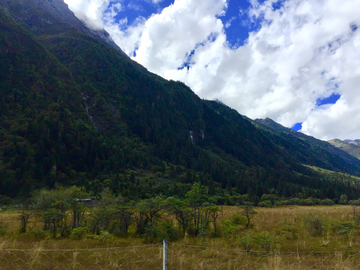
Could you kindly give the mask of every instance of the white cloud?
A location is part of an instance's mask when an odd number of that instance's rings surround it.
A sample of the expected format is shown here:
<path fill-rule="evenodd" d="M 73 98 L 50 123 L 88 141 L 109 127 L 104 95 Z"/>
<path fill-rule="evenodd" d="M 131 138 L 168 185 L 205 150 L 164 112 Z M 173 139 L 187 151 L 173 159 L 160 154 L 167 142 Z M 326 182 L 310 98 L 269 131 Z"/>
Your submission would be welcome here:
<path fill-rule="evenodd" d="M 135 24 L 127 26 L 125 17 L 120 26 L 113 18 L 113 14 L 105 17 L 104 27 L 123 50 L 131 56 L 136 51 L 134 59 L 150 70 L 166 78 L 183 81 L 193 89 L 202 98 L 213 99 L 217 98 L 240 112 L 252 118 L 269 117 L 289 127 L 297 122 L 304 122 L 302 131 L 319 138 L 328 139 L 332 138 L 351 139 L 360 138 L 360 110 L 358 92 L 360 77 L 360 47 L 360 29 L 352 32 L 351 25 L 360 26 L 360 1 L 352 0 L 286 0 L 280 9 L 273 10 L 272 4 L 277 0 L 269 0 L 260 5 L 257 0 L 251 0 L 252 6 L 248 13 L 253 22 L 263 21 L 259 31 L 250 33 L 246 44 L 235 49 L 230 48 L 226 41 L 225 28 L 219 17 L 225 14 L 227 7 L 227 0 L 176 0 L 173 4 L 147 20 L 139 17 Z M 75 6 L 89 17 L 94 19 L 97 24 L 105 10 L 106 0 L 76 0 L 80 2 Z M 342 96 L 335 105 L 316 107 L 317 99 L 330 96 L 334 90 Z M 187 61 L 191 67 L 178 70 Z M 91 3 L 85 8 L 80 3 Z"/>
<path fill-rule="evenodd" d="M 74 13 L 78 18 L 87 23 L 89 27 L 96 28 L 100 29 L 103 28 L 103 21 L 102 19 L 104 11 L 106 10 L 109 4 L 110 0 L 64 0 L 64 1 Z"/>
<path fill-rule="evenodd" d="M 229 28 L 234 20 L 236 19 L 236 17 L 232 17 L 231 19 L 226 22 L 225 27 L 225 28 Z"/>

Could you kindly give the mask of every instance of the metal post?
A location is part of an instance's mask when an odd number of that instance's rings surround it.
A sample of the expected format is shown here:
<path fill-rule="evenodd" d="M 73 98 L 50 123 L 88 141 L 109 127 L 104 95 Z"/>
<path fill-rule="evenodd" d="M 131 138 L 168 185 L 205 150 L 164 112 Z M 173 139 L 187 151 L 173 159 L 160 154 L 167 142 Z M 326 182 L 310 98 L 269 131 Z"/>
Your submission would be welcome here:
<path fill-rule="evenodd" d="M 164 239 L 163 242 L 163 270 L 167 270 L 168 268 L 167 269 L 168 258 L 167 254 L 168 248 L 168 243 L 166 239 Z"/>

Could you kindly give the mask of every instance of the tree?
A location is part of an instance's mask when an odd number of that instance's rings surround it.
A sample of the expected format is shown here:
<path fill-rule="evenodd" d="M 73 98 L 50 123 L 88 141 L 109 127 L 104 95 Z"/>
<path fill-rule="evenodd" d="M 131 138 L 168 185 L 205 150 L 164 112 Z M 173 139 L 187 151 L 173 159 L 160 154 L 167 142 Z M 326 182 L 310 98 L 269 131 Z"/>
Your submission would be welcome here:
<path fill-rule="evenodd" d="M 246 217 L 247 221 L 247 223 L 245 227 L 246 229 L 249 228 L 251 220 L 253 215 L 257 214 L 258 213 L 254 210 L 254 206 L 253 203 L 249 202 L 245 202 L 244 205 L 241 205 L 238 207 L 242 208 L 241 214 Z"/>
<path fill-rule="evenodd" d="M 72 213 L 73 218 L 72 223 L 72 228 L 76 228 L 80 226 L 81 221 L 83 220 L 85 211 L 86 209 L 83 199 L 87 198 L 91 195 L 90 194 L 86 192 L 84 188 L 74 186 L 64 190 L 67 205 L 68 204 L 69 209 Z"/>
<path fill-rule="evenodd" d="M 66 213 L 66 209 L 64 206 L 64 202 L 62 201 L 55 201 L 52 205 L 52 207 L 46 210 L 43 215 L 45 221 L 53 226 L 53 237 L 56 238 L 57 233 L 57 229 L 60 228 L 61 230 L 61 236 L 63 236 L 65 231 L 69 226 L 67 225 L 67 221 L 66 217 L 67 217 Z"/>
<path fill-rule="evenodd" d="M 123 199 L 122 198 L 117 200 L 118 202 L 115 206 L 114 213 L 115 217 L 118 221 L 119 229 L 122 234 L 126 235 L 128 234 L 128 230 L 130 226 L 134 221 L 134 213 L 133 208 L 129 205 L 125 204 Z"/>
<path fill-rule="evenodd" d="M 348 203 L 348 196 L 344 194 L 342 195 L 341 195 L 339 200 L 339 204 L 347 205 Z"/>
<path fill-rule="evenodd" d="M 100 234 L 100 231 L 109 229 L 109 226 L 113 218 L 114 214 L 114 207 L 116 203 L 117 198 L 112 194 L 109 188 L 105 188 L 101 193 L 98 199 L 95 204 L 93 209 L 90 210 L 91 216 L 88 220 L 89 231 L 95 234 Z"/>
<path fill-rule="evenodd" d="M 352 207 L 353 211 L 353 219 L 359 226 L 360 222 L 360 214 L 358 213 L 356 213 L 356 209 L 359 205 L 360 207 L 360 199 L 356 200 L 354 200 L 349 202 Z"/>
<path fill-rule="evenodd" d="M 44 229 L 47 230 L 52 226 L 53 236 L 56 237 L 56 230 L 60 228 L 61 236 L 64 236 L 66 231 L 71 227 L 68 223 L 68 213 L 70 212 L 73 218 L 72 222 L 72 227 L 75 228 L 79 226 L 84 217 L 85 209 L 86 211 L 85 204 L 82 199 L 86 198 L 89 195 L 82 188 L 74 187 L 67 188 L 60 188 L 53 190 L 48 190 L 44 189 L 36 193 L 33 197 L 31 207 L 44 221 Z"/>
<path fill-rule="evenodd" d="M 206 208 L 207 212 L 212 221 L 214 229 L 214 232 L 216 235 L 217 231 L 216 223 L 220 215 L 221 210 L 219 206 L 213 205 L 211 205 Z"/>
<path fill-rule="evenodd" d="M 185 196 L 192 213 L 191 212 L 192 218 L 192 224 L 194 231 L 192 232 L 195 236 L 199 234 L 201 230 L 207 230 L 208 224 L 209 224 L 209 220 L 206 211 L 204 211 L 203 207 L 205 203 L 208 199 L 207 194 L 208 194 L 208 190 L 203 186 L 202 186 L 198 183 L 194 183 L 191 190 L 187 192 Z"/>
<path fill-rule="evenodd" d="M 157 220 L 161 218 L 162 214 L 163 213 L 161 213 L 165 206 L 164 203 L 164 198 L 161 196 L 157 196 L 154 198 L 152 198 L 139 201 L 136 205 L 136 210 L 137 214 L 136 219 L 137 229 L 137 233 L 141 235 L 145 232 L 146 226 L 153 226 L 153 223 Z"/>
<path fill-rule="evenodd" d="M 32 212 L 30 209 L 23 207 L 21 211 L 20 216 L 21 224 L 20 233 L 24 233 L 26 232 L 26 228 L 31 215 L 33 214 L 33 210 Z"/>
<path fill-rule="evenodd" d="M 192 212 L 190 207 L 188 201 L 184 201 L 173 197 L 169 197 L 165 202 L 165 208 L 167 209 L 168 213 L 175 216 L 175 218 L 180 226 L 182 230 L 183 234 L 185 234 L 187 230 L 191 223 L 192 216 Z"/>

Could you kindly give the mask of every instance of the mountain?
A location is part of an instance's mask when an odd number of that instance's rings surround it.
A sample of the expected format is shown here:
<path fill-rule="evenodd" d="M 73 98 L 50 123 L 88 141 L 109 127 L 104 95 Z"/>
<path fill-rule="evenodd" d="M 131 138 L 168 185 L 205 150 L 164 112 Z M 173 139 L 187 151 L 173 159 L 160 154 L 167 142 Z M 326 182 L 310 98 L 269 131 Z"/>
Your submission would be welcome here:
<path fill-rule="evenodd" d="M 330 142 L 323 141 L 285 127 L 277 123 L 269 118 L 264 119 L 256 119 L 254 122 L 261 125 L 262 128 L 271 131 L 272 135 L 279 136 L 293 146 L 281 144 L 289 150 L 297 150 L 292 152 L 291 155 L 298 155 L 305 164 L 315 164 L 320 167 L 332 170 L 338 171 L 341 166 L 341 163 L 351 165 L 352 169 L 348 170 L 347 173 L 358 175 L 357 169 L 360 164 L 359 160 L 342 149 L 334 146 Z M 299 149 L 296 145 L 302 145 Z M 310 156 L 313 160 L 309 160 Z"/>
<path fill-rule="evenodd" d="M 346 140 L 342 141 L 338 139 L 332 139 L 334 140 L 329 140 L 328 143 L 340 149 L 357 158 L 360 159 L 360 140 Z"/>
<path fill-rule="evenodd" d="M 358 139 L 354 140 L 344 140 L 344 142 L 355 145 L 360 146 L 360 140 Z"/>
<path fill-rule="evenodd" d="M 181 82 L 169 81 L 151 73 L 125 55 L 111 40 L 106 32 L 90 30 L 73 14 L 61 0 L 0 0 L 0 112 L 0 193 L 9 196 L 28 196 L 31 190 L 58 185 L 80 185 L 96 193 L 108 186 L 113 192 L 132 199 L 145 198 L 158 194 L 183 196 L 195 181 L 207 186 L 211 195 L 238 194 L 248 194 L 250 200 L 255 201 L 265 193 L 275 192 L 280 196 L 309 196 L 335 199 L 346 193 L 350 199 L 360 196 L 358 183 L 342 177 L 328 177 L 314 170 L 313 166 L 354 175 L 360 175 L 360 161 L 344 152 L 324 142 L 327 146 L 322 146 L 313 138 L 300 137 L 255 123 L 220 102 L 202 100 L 189 88 Z"/>
<path fill-rule="evenodd" d="M 108 33 L 104 30 L 100 29 L 96 30 L 89 28 L 82 22 L 75 17 L 73 13 L 69 10 L 67 5 L 63 1 L 53 0 L 26 0 L 18 1 L 0 0 L 0 4 L 5 10 L 10 11 L 16 20 L 26 25 L 35 36 L 47 34 L 59 34 L 71 29 L 74 28 L 87 35 L 98 39 L 122 52 L 120 48 L 115 44 Z"/>

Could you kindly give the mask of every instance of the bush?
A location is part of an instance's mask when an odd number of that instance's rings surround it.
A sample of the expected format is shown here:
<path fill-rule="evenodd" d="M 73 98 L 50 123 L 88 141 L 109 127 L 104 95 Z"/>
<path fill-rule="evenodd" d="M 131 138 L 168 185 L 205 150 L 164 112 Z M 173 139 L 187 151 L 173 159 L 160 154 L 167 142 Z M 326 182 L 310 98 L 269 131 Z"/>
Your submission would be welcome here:
<path fill-rule="evenodd" d="M 322 217 L 316 216 L 312 214 L 308 214 L 304 219 L 304 224 L 306 228 L 310 235 L 314 237 L 319 236 L 321 236 L 323 231 L 324 231 L 325 220 Z"/>
<path fill-rule="evenodd" d="M 265 200 L 267 201 L 261 201 L 258 205 L 259 207 L 263 207 L 270 208 L 273 206 L 271 201 L 269 200 Z"/>
<path fill-rule="evenodd" d="M 270 201 L 271 203 L 272 206 L 279 198 L 277 195 L 273 194 L 263 194 L 261 198 L 261 201 Z"/>
<path fill-rule="evenodd" d="M 269 233 L 264 233 L 262 234 L 258 234 L 254 236 L 254 239 L 257 244 L 260 245 L 261 249 L 265 251 L 270 251 L 276 243 L 276 241 L 274 237 Z"/>
<path fill-rule="evenodd" d="M 335 204 L 333 200 L 329 199 L 323 199 L 325 200 L 321 200 L 320 204 L 323 205 L 331 206 Z"/>
<path fill-rule="evenodd" d="M 296 240 L 298 238 L 297 235 L 298 230 L 295 227 L 292 223 L 285 219 L 285 220 L 282 221 L 283 225 L 283 227 L 280 231 L 280 235 L 281 234 L 285 235 L 285 238 L 288 239 Z"/>
<path fill-rule="evenodd" d="M 180 239 L 182 235 L 180 231 L 176 229 L 175 229 L 174 225 L 172 221 L 168 221 L 159 223 L 156 229 L 156 235 L 158 239 L 163 240 L 161 239 L 166 239 L 170 241 L 172 241 Z"/>
<path fill-rule="evenodd" d="M 235 236 L 240 228 L 240 226 L 245 226 L 247 223 L 247 219 L 242 215 L 238 214 L 234 214 L 230 219 L 224 220 L 223 221 L 223 233 L 225 237 L 230 237 L 230 238 Z"/>
<path fill-rule="evenodd" d="M 249 252 L 252 249 L 254 240 L 252 236 L 251 235 L 247 235 L 238 239 L 238 243 L 243 247 L 245 251 Z"/>
<path fill-rule="evenodd" d="M 85 227 L 80 227 L 73 229 L 71 232 L 71 233 L 69 237 L 74 240 L 80 240 L 84 238 L 86 236 L 87 232 L 87 228 Z"/>
<path fill-rule="evenodd" d="M 7 228 L 5 227 L 0 227 L 0 236 L 4 236 L 6 234 L 7 230 Z"/>
<path fill-rule="evenodd" d="M 238 225 L 233 223 L 231 220 L 227 219 L 222 222 L 223 224 L 223 234 L 226 238 L 230 238 L 234 237 L 237 233 L 238 227 Z"/>
<path fill-rule="evenodd" d="M 280 201 L 275 201 L 274 205 L 277 206 L 289 205 L 289 201 L 285 200 L 278 200 Z"/>
<path fill-rule="evenodd" d="M 354 229 L 354 225 L 350 222 L 338 222 L 334 224 L 332 224 L 331 229 L 338 235 L 347 235 Z"/>
<path fill-rule="evenodd" d="M 48 231 L 45 231 L 41 229 L 36 229 L 38 230 L 32 230 L 31 233 L 37 241 L 38 240 L 43 240 L 49 238 L 49 236 L 50 236 Z"/>
<path fill-rule="evenodd" d="M 182 235 L 180 231 L 175 228 L 173 222 L 171 221 L 166 221 L 164 222 L 157 222 L 149 223 L 146 228 L 145 233 L 145 237 L 146 237 L 148 241 L 156 240 L 156 241 L 160 240 L 165 239 L 172 241 L 180 239 Z"/>
<path fill-rule="evenodd" d="M 339 204 L 347 205 L 348 203 L 348 199 L 347 195 L 343 194 L 344 195 L 341 195 L 339 200 Z"/>
<path fill-rule="evenodd" d="M 242 215 L 238 214 L 234 214 L 231 218 L 232 219 L 230 219 L 232 223 L 237 225 L 241 225 L 245 226 L 247 222 L 247 219 Z"/>
<path fill-rule="evenodd" d="M 292 198 L 288 200 L 288 204 L 291 205 L 300 205 L 300 199 L 298 198 Z"/>
<path fill-rule="evenodd" d="M 98 240 L 101 243 L 105 243 L 105 242 L 113 237 L 113 235 L 106 231 L 101 231 L 99 235 L 93 235 L 93 238 Z"/>
<path fill-rule="evenodd" d="M 0 195 L 0 205 L 9 205 L 11 202 L 12 201 L 11 198 L 3 195 Z M 4 209 L 4 206 L 0 207 Z"/>

